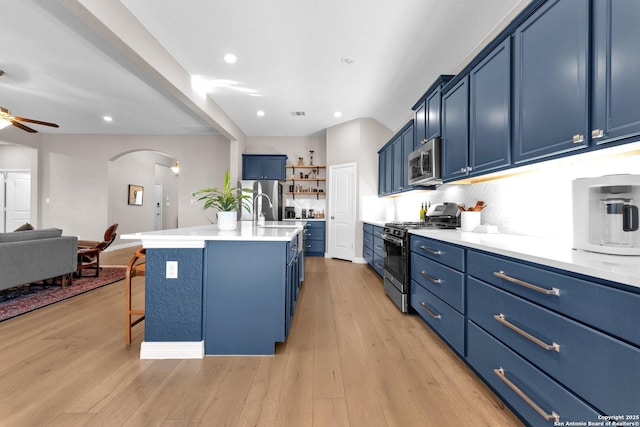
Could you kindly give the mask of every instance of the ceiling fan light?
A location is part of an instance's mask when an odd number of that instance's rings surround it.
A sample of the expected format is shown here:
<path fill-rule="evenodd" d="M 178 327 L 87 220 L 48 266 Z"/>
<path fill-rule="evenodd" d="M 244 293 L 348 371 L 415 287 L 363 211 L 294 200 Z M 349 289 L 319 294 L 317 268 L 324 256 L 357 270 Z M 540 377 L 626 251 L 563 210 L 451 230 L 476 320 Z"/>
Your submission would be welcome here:
<path fill-rule="evenodd" d="M 0 118 L 0 129 L 4 129 L 6 127 L 11 125 L 12 124 L 11 122 L 4 119 Z"/>

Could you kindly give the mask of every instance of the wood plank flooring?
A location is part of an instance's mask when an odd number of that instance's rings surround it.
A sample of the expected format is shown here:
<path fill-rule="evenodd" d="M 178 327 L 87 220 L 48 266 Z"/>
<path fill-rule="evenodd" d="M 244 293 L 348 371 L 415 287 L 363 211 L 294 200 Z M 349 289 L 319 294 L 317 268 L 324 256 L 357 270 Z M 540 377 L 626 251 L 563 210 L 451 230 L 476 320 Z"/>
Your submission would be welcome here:
<path fill-rule="evenodd" d="M 384 294 L 380 278 L 367 266 L 321 258 L 307 258 L 305 278 L 290 335 L 286 343 L 277 345 L 277 354 L 272 357 L 207 357 L 202 360 L 139 360 L 139 348 L 143 335 L 144 323 L 134 329 L 132 347 L 124 345 L 124 283 L 119 282 L 10 320 L 0 323 L 0 426 L 426 426 L 519 426 L 520 422 L 446 345 L 415 316 L 402 315 Z M 102 264 L 125 264 L 134 249 L 103 254 Z M 136 286 L 135 299 L 143 301 L 142 286 Z"/>

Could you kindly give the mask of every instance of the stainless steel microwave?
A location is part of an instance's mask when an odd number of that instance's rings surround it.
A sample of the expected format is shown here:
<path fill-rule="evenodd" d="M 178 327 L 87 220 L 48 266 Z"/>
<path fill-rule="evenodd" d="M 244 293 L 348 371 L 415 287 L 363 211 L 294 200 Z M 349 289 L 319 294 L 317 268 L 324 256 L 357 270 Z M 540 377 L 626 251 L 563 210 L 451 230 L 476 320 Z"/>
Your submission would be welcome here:
<path fill-rule="evenodd" d="M 418 148 L 409 154 L 408 159 L 408 181 L 410 185 L 418 185 L 425 186 L 438 185 L 442 183 L 441 176 L 441 142 L 440 138 L 434 138 L 427 141 Z"/>

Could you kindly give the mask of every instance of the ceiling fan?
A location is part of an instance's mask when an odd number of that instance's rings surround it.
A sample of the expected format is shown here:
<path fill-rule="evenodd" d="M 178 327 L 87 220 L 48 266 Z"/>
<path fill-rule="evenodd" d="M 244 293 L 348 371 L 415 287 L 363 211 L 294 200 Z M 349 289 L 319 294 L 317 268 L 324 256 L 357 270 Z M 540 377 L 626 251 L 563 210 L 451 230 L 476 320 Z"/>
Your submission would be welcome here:
<path fill-rule="evenodd" d="M 9 125 L 12 125 L 31 133 L 36 133 L 37 131 L 19 122 L 23 122 L 30 123 L 57 128 L 60 127 L 56 124 L 32 119 L 20 117 L 13 116 L 9 110 L 0 106 L 0 129 L 1 129 Z"/>

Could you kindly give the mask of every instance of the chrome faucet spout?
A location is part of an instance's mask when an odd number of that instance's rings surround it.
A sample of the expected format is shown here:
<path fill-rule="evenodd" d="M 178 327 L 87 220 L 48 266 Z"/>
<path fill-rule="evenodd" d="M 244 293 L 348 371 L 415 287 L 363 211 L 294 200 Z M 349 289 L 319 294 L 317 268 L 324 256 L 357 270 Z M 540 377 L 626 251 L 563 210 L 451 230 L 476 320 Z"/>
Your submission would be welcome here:
<path fill-rule="evenodd" d="M 272 208 L 273 206 L 272 202 L 268 195 L 263 193 L 259 193 L 254 197 L 253 206 L 253 220 L 256 221 L 258 220 L 257 201 L 257 199 L 261 196 L 262 196 L 266 197 L 269 203 L 269 207 Z"/>

